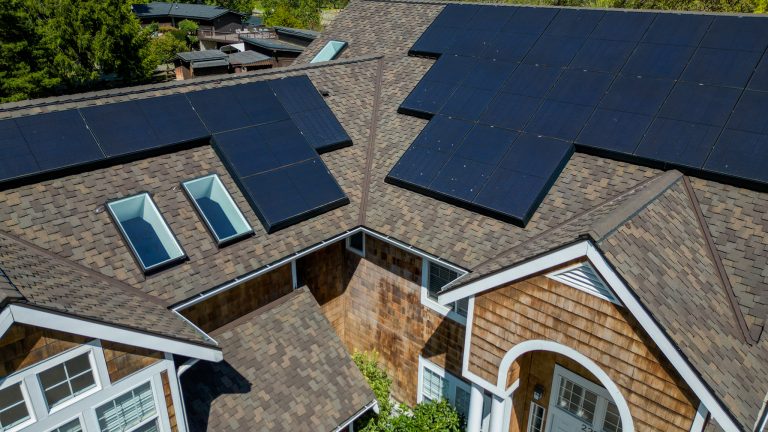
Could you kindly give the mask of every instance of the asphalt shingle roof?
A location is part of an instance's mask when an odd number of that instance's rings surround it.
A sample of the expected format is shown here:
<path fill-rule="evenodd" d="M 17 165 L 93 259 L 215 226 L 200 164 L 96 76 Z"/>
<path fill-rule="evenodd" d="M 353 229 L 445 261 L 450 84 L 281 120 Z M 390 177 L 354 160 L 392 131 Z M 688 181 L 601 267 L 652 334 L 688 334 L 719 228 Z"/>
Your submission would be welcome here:
<path fill-rule="evenodd" d="M 199 362 L 181 378 L 191 431 L 256 430 L 274 432 L 280 431 L 301 432 L 330 431 L 352 417 L 374 400 L 374 395 L 309 290 L 304 287 L 215 331 L 213 335 L 221 344 L 225 359 L 222 363 Z"/>
<path fill-rule="evenodd" d="M 133 11 L 138 17 L 145 18 L 160 17 L 167 16 L 167 17 L 211 20 L 231 12 L 241 14 L 230 10 L 220 6 L 215 6 L 200 4 L 195 4 L 171 2 L 172 3 L 162 2 L 152 2 L 145 4 L 136 4 L 132 6 Z"/>
<path fill-rule="evenodd" d="M 660 170 L 578 153 L 573 156 L 526 227 L 521 228 L 384 183 L 384 177 L 425 125 L 427 121 L 397 113 L 397 108 L 434 61 L 406 56 L 409 48 L 444 6 L 434 3 L 355 0 L 297 59 L 297 66 L 223 78 L 219 77 L 0 105 L 0 118 L 148 97 L 306 73 L 318 89 L 330 94 L 325 99 L 352 139 L 354 146 L 324 154 L 323 159 L 352 203 L 268 236 L 211 147 L 202 146 L 0 192 L 0 231 L 11 234 L 63 258 L 134 287 L 170 306 L 361 225 L 385 234 L 470 270 L 469 281 L 559 246 L 612 215 L 628 200 L 644 211 L 622 226 L 618 220 L 610 236 L 595 241 L 624 277 L 741 424 L 750 428 L 768 388 L 763 379 L 767 339 L 762 334 L 768 303 L 768 237 L 767 194 L 693 178 L 683 191 L 680 180 L 660 176 Z M 148 190 L 189 256 L 188 261 L 148 277 L 143 275 L 102 206 L 108 200 Z M 252 238 L 218 249 L 178 185 L 182 181 L 216 171 L 256 232 Z M 339 59 L 319 65 L 305 66 L 331 38 L 350 42 Z M 702 246 L 706 238 L 696 226 L 674 227 L 662 219 L 689 224 L 699 210 L 716 251 L 714 261 Z M 672 184 L 654 199 L 638 200 L 637 196 L 661 179 L 667 179 Z M 693 307 L 706 308 L 714 319 L 706 323 L 706 314 L 686 314 Z M 739 334 L 741 321 L 756 344 L 750 345 Z M 652 239 L 662 233 L 685 247 L 673 248 L 667 239 Z M 720 260 L 727 283 L 722 285 L 716 260 Z M 730 305 L 728 284 L 735 299 L 737 313 Z M 657 262 L 655 255 L 667 257 L 669 263 Z M 657 276 L 641 280 L 644 273 Z"/>

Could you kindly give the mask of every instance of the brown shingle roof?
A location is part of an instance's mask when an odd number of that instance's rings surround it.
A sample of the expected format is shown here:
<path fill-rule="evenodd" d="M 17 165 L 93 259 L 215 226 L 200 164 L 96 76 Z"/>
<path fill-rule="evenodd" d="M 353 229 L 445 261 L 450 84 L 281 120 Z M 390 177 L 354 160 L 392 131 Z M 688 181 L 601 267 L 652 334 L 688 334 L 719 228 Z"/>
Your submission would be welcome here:
<path fill-rule="evenodd" d="M 46 309 L 131 329 L 204 345 L 216 346 L 213 342 L 181 318 L 167 309 L 156 299 L 143 293 L 136 289 L 75 264 L 29 243 L 4 233 L 0 233 L 0 268 L 26 302 Z"/>
<path fill-rule="evenodd" d="M 192 431 L 224 431 L 245 430 L 307 432 L 330 431 L 349 419 L 374 400 L 374 395 L 306 286 L 217 330 L 213 335 L 221 344 L 226 360 L 220 363 L 199 362 L 181 378 Z"/>
<path fill-rule="evenodd" d="M 407 51 L 443 7 L 439 4 L 355 0 L 297 60 L 298 66 L 223 78 L 209 78 L 1 105 L 0 117 L 27 115 L 39 112 L 167 94 L 306 73 L 320 90 L 329 90 L 328 104 L 352 138 L 354 146 L 324 154 L 323 159 L 352 202 L 348 205 L 268 236 L 212 150 L 206 146 L 0 192 L 0 232 L 9 232 L 60 256 L 124 282 L 169 304 L 177 303 L 361 224 L 471 270 L 473 279 L 490 273 L 534 252 L 550 250 L 621 206 L 660 173 L 656 169 L 575 153 L 527 226 L 523 229 L 384 183 L 384 177 L 425 125 L 427 121 L 396 113 L 398 106 L 432 64 L 431 60 L 407 56 Z M 690 182 L 744 323 L 753 337 L 760 336 L 768 307 L 768 246 L 767 194 L 692 178 Z M 145 279 L 104 211 L 99 211 L 106 200 L 148 189 L 191 260 Z M 217 171 L 256 232 L 253 237 L 218 250 L 178 186 L 180 181 Z M 705 376 L 743 425 L 756 415 L 755 403 L 762 400 L 768 386 L 760 381 L 745 385 L 744 377 L 757 372 L 727 361 L 719 362 L 717 369 Z M 341 59 L 314 66 L 304 66 L 331 38 L 350 42 Z M 679 283 L 675 307 L 695 304 L 704 287 Z M 732 308 L 722 311 L 723 346 L 730 347 L 738 319 Z M 716 336 L 711 329 L 688 325 L 689 333 L 678 332 L 679 341 L 690 338 L 700 341 Z M 724 353 L 691 349 L 684 352 L 703 364 Z M 659 244 L 642 237 L 631 242 L 667 253 Z M 721 285 L 713 299 L 730 308 L 727 292 Z M 709 257 L 706 271 L 719 286 L 717 267 Z M 680 265 L 701 265 L 675 256 Z M 761 342 L 744 352 L 761 350 L 766 341 Z M 673 307 L 660 305 L 658 313 L 668 313 Z M 645 229 L 672 229 L 647 223 Z M 634 288 L 652 293 L 660 287 Z M 694 236 L 690 240 L 691 247 L 701 240 Z M 741 356 L 743 361 L 755 361 L 753 357 Z M 654 271 L 672 271 L 656 267 Z"/>

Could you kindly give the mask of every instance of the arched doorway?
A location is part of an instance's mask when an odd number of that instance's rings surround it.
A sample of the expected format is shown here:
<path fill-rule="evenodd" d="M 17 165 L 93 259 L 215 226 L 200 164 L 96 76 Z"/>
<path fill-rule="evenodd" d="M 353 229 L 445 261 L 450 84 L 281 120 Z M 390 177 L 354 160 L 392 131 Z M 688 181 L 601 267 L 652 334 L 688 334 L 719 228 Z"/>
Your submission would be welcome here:
<path fill-rule="evenodd" d="M 593 432 L 601 431 L 612 432 L 634 432 L 634 427 L 627 402 L 614 382 L 595 362 L 569 347 L 552 341 L 535 340 L 521 343 L 512 348 L 502 360 L 497 381 L 497 387 L 505 389 L 508 409 L 502 432 L 572 432 L 576 431 Z"/>

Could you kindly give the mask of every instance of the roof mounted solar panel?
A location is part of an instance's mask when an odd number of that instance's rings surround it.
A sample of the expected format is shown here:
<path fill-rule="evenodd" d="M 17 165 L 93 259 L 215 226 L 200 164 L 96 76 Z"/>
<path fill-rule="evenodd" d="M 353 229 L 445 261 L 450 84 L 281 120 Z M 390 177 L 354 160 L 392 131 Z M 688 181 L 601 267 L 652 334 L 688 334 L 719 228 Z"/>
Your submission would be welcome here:
<path fill-rule="evenodd" d="M 268 84 L 276 96 L 278 100 L 289 114 L 310 110 L 317 109 L 327 106 L 325 102 L 320 94 L 306 75 L 299 75 L 301 76 L 288 77 L 269 81 Z"/>
<path fill-rule="evenodd" d="M 706 170 L 737 178 L 752 185 L 756 184 L 763 185 L 768 182 L 768 172 L 765 168 L 768 164 L 768 135 L 756 134 L 748 132 L 725 129 L 713 149 L 704 166 Z"/>
<path fill-rule="evenodd" d="M 591 38 L 618 41 L 626 41 L 635 42 L 640 40 L 656 17 L 657 13 L 641 12 L 633 12 L 623 11 L 619 13 L 611 13 L 606 15 L 607 19 L 602 19 L 595 29 L 590 35 Z"/>
<path fill-rule="evenodd" d="M 759 52 L 728 50 L 706 48 L 699 48 L 690 61 L 680 80 L 698 83 L 742 88 L 746 85 L 753 73 L 763 53 Z"/>
<path fill-rule="evenodd" d="M 592 71 L 613 72 L 618 72 L 625 63 L 634 49 L 636 44 L 632 42 L 592 39 L 588 39 L 568 66 L 572 69 L 579 69 Z"/>
<path fill-rule="evenodd" d="M 561 9 L 550 23 L 545 32 L 545 34 L 556 36 L 581 37 L 586 37 L 590 35 L 606 13 L 600 10 L 594 10 L 579 8 Z"/>
<path fill-rule="evenodd" d="M 8 180 L 35 173 L 39 171 L 39 167 L 14 119 L 0 121 L 0 145 L 3 155 L 0 159 L 0 180 Z"/>
<path fill-rule="evenodd" d="M 103 160 L 105 156 L 101 149 L 86 126 L 78 110 L 67 110 L 33 116 L 21 117 L 15 120 L 25 140 L 41 171 L 57 169 Z"/>
<path fill-rule="evenodd" d="M 523 62 L 532 65 L 541 65 L 553 67 L 564 67 L 568 66 L 585 42 L 585 38 L 574 37 L 570 36 L 548 35 L 542 35 L 524 58 Z"/>
<path fill-rule="evenodd" d="M 248 198 L 267 232 L 272 233 L 276 231 L 347 204 L 349 200 L 318 156 L 301 162 L 256 174 L 239 180 Z"/>
<path fill-rule="evenodd" d="M 188 97 L 197 112 L 211 133 L 217 133 L 244 127 L 285 120 L 290 117 L 266 82 L 257 82 L 188 93 Z"/>
<path fill-rule="evenodd" d="M 715 17 L 703 39 L 699 42 L 701 47 L 710 48 L 764 52 L 768 44 L 768 27 L 763 19 L 759 17 L 741 16 L 718 16 Z"/>
<path fill-rule="evenodd" d="M 611 154 L 623 154 L 632 155 L 647 129 L 651 123 L 653 117 L 628 112 L 603 109 L 598 108 L 584 127 L 577 138 L 576 143 L 590 148 L 603 150 Z"/>
<path fill-rule="evenodd" d="M 643 37 L 643 42 L 659 44 L 681 45 L 697 47 L 713 20 L 713 16 L 703 15 L 672 13 L 658 13 Z"/>
<path fill-rule="evenodd" d="M 657 118 L 648 130 L 643 140 L 639 145 L 635 153 L 637 156 L 659 161 L 663 161 L 666 167 L 682 166 L 700 169 L 711 151 L 722 128 L 662 118 Z"/>

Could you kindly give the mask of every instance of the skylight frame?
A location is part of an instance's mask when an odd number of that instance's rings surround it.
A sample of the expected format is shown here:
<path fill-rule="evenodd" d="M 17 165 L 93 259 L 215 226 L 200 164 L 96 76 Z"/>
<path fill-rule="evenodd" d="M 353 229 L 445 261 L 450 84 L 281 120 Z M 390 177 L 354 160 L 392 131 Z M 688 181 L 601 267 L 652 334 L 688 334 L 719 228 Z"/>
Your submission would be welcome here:
<path fill-rule="evenodd" d="M 329 40 L 317 54 L 313 58 L 309 63 L 317 63 L 329 61 L 334 60 L 341 54 L 348 45 L 347 41 L 333 40 Z"/>
<path fill-rule="evenodd" d="M 159 270 L 180 262 L 186 260 L 188 257 L 172 230 L 152 199 L 150 192 L 142 192 L 137 194 L 109 201 L 106 204 L 106 208 L 141 269 L 146 274 L 150 274 Z M 151 225 L 169 257 L 168 259 L 147 266 L 133 241 L 125 229 L 123 222 L 133 218 L 127 218 L 119 214 L 128 211 L 116 207 L 134 200 L 142 200 L 140 213 L 148 212 L 155 219 L 151 220 L 141 217 Z"/>
<path fill-rule="evenodd" d="M 182 188 L 211 235 L 216 242 L 218 247 L 222 247 L 233 243 L 250 236 L 254 234 L 254 229 L 235 202 L 231 194 L 221 180 L 217 173 L 213 173 L 185 181 L 181 183 Z M 229 221 L 237 232 L 229 237 L 223 238 L 219 237 L 211 221 L 200 206 L 194 193 L 189 186 L 194 183 L 204 181 L 210 179 L 212 183 L 209 189 L 216 187 L 222 194 L 225 203 L 231 207 L 230 210 L 233 215 L 222 208 Z M 229 216 L 233 216 L 237 218 L 239 223 L 248 228 L 242 231 L 239 231 Z M 212 195 L 209 192 L 208 196 Z"/>

